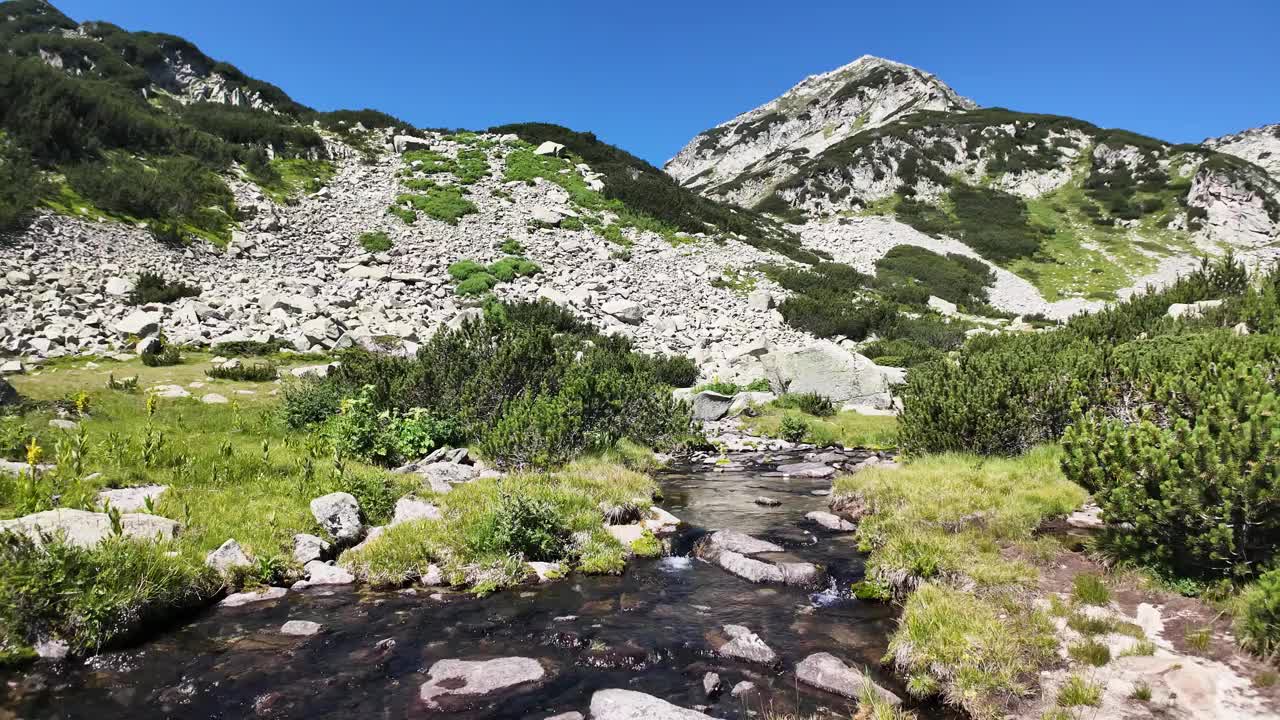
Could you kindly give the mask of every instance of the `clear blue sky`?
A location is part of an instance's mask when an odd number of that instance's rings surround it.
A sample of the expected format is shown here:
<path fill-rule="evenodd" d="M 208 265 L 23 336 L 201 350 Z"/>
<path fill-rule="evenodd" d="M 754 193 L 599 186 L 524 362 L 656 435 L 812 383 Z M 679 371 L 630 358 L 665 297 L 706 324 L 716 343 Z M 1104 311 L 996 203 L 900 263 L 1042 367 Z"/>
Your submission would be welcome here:
<path fill-rule="evenodd" d="M 1280 0 L 1076 0 L 1072 2 L 925 0 L 910 2 L 715 0 L 582 1 L 278 0 L 53 0 L 60 9 L 77 20 L 104 19 L 133 30 L 158 30 L 187 37 L 209 54 L 280 86 L 301 102 L 322 109 L 375 107 L 422 126 L 482 128 L 511 121 L 548 121 L 587 131 L 660 165 L 697 133 L 776 96 L 809 74 L 825 71 L 870 53 L 927 69 L 982 105 L 1063 114 L 1183 143 L 1280 120 Z"/>

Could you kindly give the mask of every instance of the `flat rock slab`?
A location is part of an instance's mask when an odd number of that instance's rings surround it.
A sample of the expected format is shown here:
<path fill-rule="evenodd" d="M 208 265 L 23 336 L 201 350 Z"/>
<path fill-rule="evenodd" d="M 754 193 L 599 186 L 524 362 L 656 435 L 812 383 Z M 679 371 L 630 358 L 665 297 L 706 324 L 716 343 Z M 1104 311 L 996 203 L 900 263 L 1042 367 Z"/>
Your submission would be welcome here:
<path fill-rule="evenodd" d="M 149 498 L 154 504 L 170 487 L 162 485 L 149 485 L 144 486 L 106 490 L 99 493 L 97 497 L 97 506 L 104 509 L 107 505 L 121 512 L 136 512 L 144 509 Z"/>
<path fill-rule="evenodd" d="M 523 657 L 507 657 L 482 661 L 472 661 L 452 659 L 438 661 L 428 670 L 429 680 L 420 686 L 419 696 L 427 708 L 434 710 L 460 710 L 498 693 L 524 686 L 531 686 L 544 680 L 548 673 L 539 660 Z"/>
<path fill-rule="evenodd" d="M 843 532 L 849 532 L 857 530 L 857 526 L 850 522 L 832 513 L 820 511 L 814 511 L 806 514 L 806 519 L 815 523 L 829 530 Z"/>
<path fill-rule="evenodd" d="M 42 533 L 57 536 L 62 534 L 68 543 L 89 549 L 113 534 L 109 514 L 69 509 L 58 509 L 33 514 L 12 520 L 0 521 L 0 531 L 10 531 L 24 534 L 35 542 L 40 544 Z M 176 536 L 180 527 L 178 522 L 167 518 L 147 514 L 125 513 L 120 516 L 123 536 L 136 539 L 147 540 L 153 539 L 170 540 Z"/>
<path fill-rule="evenodd" d="M 765 553 L 782 552 L 783 548 L 773 543 L 755 538 L 740 532 L 729 530 L 720 530 L 711 534 L 704 542 L 709 548 L 724 551 L 729 551 L 743 555 L 751 555 Z"/>
<path fill-rule="evenodd" d="M 294 636 L 310 636 L 318 634 L 323 630 L 323 626 L 319 623 L 312 621 L 296 620 L 292 620 L 284 623 L 281 627 L 280 632 L 285 635 Z"/>
<path fill-rule="evenodd" d="M 647 694 L 628 690 L 616 689 L 596 691 L 591 698 L 590 713 L 592 720 L 702 720 L 712 717 L 703 713 L 681 707 Z"/>
<path fill-rule="evenodd" d="M 829 653 L 819 653 L 809 656 L 796 665 L 796 676 L 798 681 L 806 684 L 847 698 L 856 699 L 868 685 L 886 700 L 895 705 L 901 704 L 901 700 L 893 693 L 881 687 L 861 672 L 848 666 L 840 659 Z"/>
<path fill-rule="evenodd" d="M 234 608 L 256 603 L 274 600 L 284 597 L 288 592 L 286 588 L 276 587 L 270 587 L 258 591 L 237 593 L 228 595 L 219 603 L 219 607 Z"/>
<path fill-rule="evenodd" d="M 402 523 L 417 520 L 438 520 L 442 518 L 442 513 L 436 505 L 412 497 L 402 497 L 395 503 L 394 514 L 389 526 L 395 526 Z"/>
<path fill-rule="evenodd" d="M 835 474 L 836 470 L 832 467 L 822 463 L 814 462 L 802 462 L 778 466 L 776 470 L 785 476 L 805 478 L 826 478 Z"/>

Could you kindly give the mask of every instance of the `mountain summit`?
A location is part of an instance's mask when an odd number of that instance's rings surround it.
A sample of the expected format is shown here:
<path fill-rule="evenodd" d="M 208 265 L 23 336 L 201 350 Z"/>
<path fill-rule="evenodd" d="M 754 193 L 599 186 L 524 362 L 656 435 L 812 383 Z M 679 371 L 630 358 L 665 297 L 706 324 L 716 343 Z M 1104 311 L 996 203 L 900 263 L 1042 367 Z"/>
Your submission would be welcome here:
<path fill-rule="evenodd" d="M 792 173 L 800 164 L 846 138 L 921 110 L 954 111 L 975 108 L 976 104 L 960 95 L 932 74 L 907 65 L 865 54 L 851 63 L 831 71 L 806 78 L 778 98 L 698 135 L 666 165 L 666 170 L 681 183 L 709 195 L 750 206 L 765 198 L 776 182 Z"/>

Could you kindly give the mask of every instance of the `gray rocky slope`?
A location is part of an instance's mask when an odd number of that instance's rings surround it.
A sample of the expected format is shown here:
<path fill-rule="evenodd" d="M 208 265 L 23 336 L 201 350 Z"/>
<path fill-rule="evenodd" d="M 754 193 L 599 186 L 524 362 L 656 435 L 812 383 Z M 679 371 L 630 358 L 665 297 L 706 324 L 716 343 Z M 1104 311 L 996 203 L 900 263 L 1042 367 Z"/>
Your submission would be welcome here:
<path fill-rule="evenodd" d="M 468 187 L 467 197 L 478 209 L 453 225 L 423 216 L 411 226 L 387 212 L 402 192 L 403 157 L 391 150 L 391 137 L 375 165 L 353 158 L 336 160 L 337 174 L 325 188 L 290 205 L 274 203 L 246 181 L 232 180 L 238 205 L 247 216 L 227 250 L 200 242 L 179 250 L 157 243 L 143 227 L 46 213 L 26 231 L 0 242 L 0 355 L 51 356 L 130 349 L 136 338 L 162 331 L 175 343 L 212 344 L 236 340 L 283 340 L 300 351 L 378 344 L 408 353 L 441 327 L 479 314 L 476 302 L 456 296 L 448 265 L 466 259 L 489 263 L 505 256 L 498 245 L 514 238 L 543 272 L 496 287 L 495 294 L 506 299 L 544 299 L 571 308 L 607 331 L 631 337 L 647 352 L 691 355 L 703 363 L 706 376 L 734 377 L 770 346 L 779 351 L 813 345 L 816 340 L 787 326 L 772 305 L 781 292 L 761 277 L 753 294 L 718 286 L 723 273 L 786 259 L 727 238 L 674 246 L 658 234 L 627 229 L 628 248 L 609 242 L 590 229 L 565 230 L 544 221 L 574 214 L 567 191 L 552 182 L 503 182 L 504 157 L 519 141 L 513 136 L 480 136 L 496 144 L 488 151 L 491 175 Z M 165 305 L 129 306 L 125 296 L 144 270 L 201 287 L 201 295 Z M 356 238 L 367 231 L 383 231 L 394 241 L 391 251 L 373 254 L 363 251 Z M 424 144 L 451 158 L 464 147 L 449 136 L 426 134 Z M 589 167 L 573 170 L 591 176 Z"/>
<path fill-rule="evenodd" d="M 1274 178 L 1280 182 L 1280 123 L 1277 123 L 1205 140 L 1203 145 L 1210 148 L 1239 157 L 1255 164 L 1267 171 Z"/>

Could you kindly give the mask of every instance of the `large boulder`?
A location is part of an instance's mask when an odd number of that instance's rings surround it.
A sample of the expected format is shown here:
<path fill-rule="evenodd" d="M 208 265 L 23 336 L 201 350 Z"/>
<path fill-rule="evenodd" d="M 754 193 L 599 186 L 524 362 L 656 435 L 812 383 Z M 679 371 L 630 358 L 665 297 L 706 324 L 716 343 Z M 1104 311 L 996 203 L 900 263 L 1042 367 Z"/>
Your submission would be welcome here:
<path fill-rule="evenodd" d="M 693 419 L 704 421 L 718 421 L 727 415 L 734 402 L 734 397 L 710 391 L 698 392 L 693 398 L 692 405 Z"/>
<path fill-rule="evenodd" d="M 897 705 L 902 702 L 895 694 L 881 687 L 861 672 L 849 666 L 833 655 L 824 652 L 810 655 L 796 665 L 796 677 L 799 682 L 839 695 L 853 699 L 859 698 L 864 689 L 869 687 L 890 703 Z"/>
<path fill-rule="evenodd" d="M 0 378 L 0 407 L 17 403 L 18 399 L 18 393 L 7 380 Z"/>
<path fill-rule="evenodd" d="M 121 512 L 134 512 L 144 510 L 147 506 L 148 501 L 154 504 L 170 487 L 163 485 L 148 485 L 143 486 L 106 490 L 98 493 L 97 500 L 97 506 L 104 509 L 109 507 Z"/>
<path fill-rule="evenodd" d="M 224 576 L 229 574 L 237 568 L 251 566 L 252 562 L 235 539 L 228 539 L 217 549 L 207 554 L 205 564 Z"/>
<path fill-rule="evenodd" d="M 524 657 L 506 657 L 489 660 L 473 661 L 450 659 L 438 661 L 428 671 L 429 680 L 420 686 L 419 697 L 428 709 L 438 711 L 454 711 L 466 709 L 476 703 L 499 693 L 532 688 L 547 677 L 547 671 L 538 660 Z"/>
<path fill-rule="evenodd" d="M 746 555 L 781 552 L 783 548 L 773 543 L 759 539 L 737 531 L 727 530 L 719 530 L 701 539 L 696 549 L 697 554 L 704 559 L 711 559 L 721 551 L 730 551 Z"/>
<path fill-rule="evenodd" d="M 310 502 L 310 509 L 315 520 L 340 546 L 355 544 L 363 537 L 365 530 L 361 517 L 359 505 L 355 497 L 347 493 L 337 492 L 316 498 Z"/>
<path fill-rule="evenodd" d="M 802 349 L 769 353 L 762 358 L 770 377 L 791 393 L 817 393 L 829 398 L 836 404 L 851 403 L 886 408 L 891 407 L 892 401 L 888 384 L 882 371 L 868 358 L 844 349 L 829 341 L 820 341 Z"/>
<path fill-rule="evenodd" d="M 645 316 L 645 310 L 641 305 L 633 301 L 622 299 L 613 299 L 600 306 L 603 312 L 627 324 L 640 324 Z"/>
<path fill-rule="evenodd" d="M 9 531 L 24 534 L 37 543 L 42 542 L 42 535 L 62 537 L 69 543 L 80 547 L 91 548 L 114 533 L 109 514 L 69 509 L 58 509 L 33 514 L 12 520 L 0 521 L 0 531 Z M 119 516 L 123 536 L 136 539 L 172 540 L 177 534 L 180 527 L 177 521 L 155 515 L 126 513 Z"/>
<path fill-rule="evenodd" d="M 153 312 L 138 310 L 131 313 L 117 323 L 115 327 L 116 332 L 123 336 L 131 336 L 144 337 L 158 332 L 163 316 L 161 312 L 155 311 Z"/>
<path fill-rule="evenodd" d="M 590 707 L 592 720 L 708 720 L 710 716 L 694 710 L 683 708 L 647 694 L 623 689 L 608 689 L 595 692 L 592 697 Z"/>
<path fill-rule="evenodd" d="M 533 152 L 537 155 L 545 155 L 559 157 L 565 149 L 565 145 L 548 140 L 540 144 Z"/>

